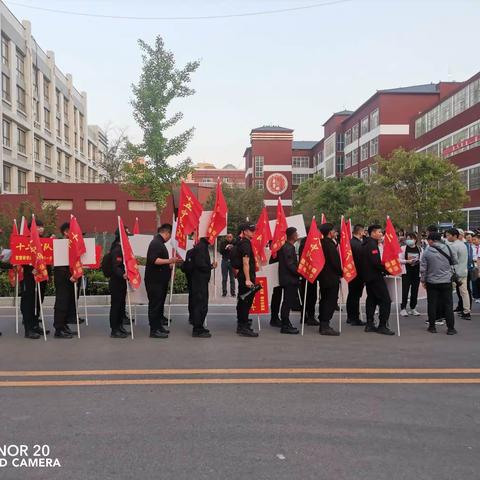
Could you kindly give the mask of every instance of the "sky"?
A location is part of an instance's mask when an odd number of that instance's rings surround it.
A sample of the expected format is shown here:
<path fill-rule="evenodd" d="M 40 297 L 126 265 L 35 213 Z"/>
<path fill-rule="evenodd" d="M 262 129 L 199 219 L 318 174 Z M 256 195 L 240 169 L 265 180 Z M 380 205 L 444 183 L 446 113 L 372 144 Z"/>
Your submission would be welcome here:
<path fill-rule="evenodd" d="M 196 95 L 174 102 L 170 113 L 180 110 L 185 114 L 180 126 L 169 131 L 172 135 L 194 125 L 196 133 L 181 158 L 190 157 L 194 163 L 209 162 L 221 168 L 228 162 L 243 169 L 243 153 L 249 142 L 250 129 L 264 125 L 278 125 L 294 129 L 295 140 L 320 140 L 323 136 L 323 124 L 334 111 L 357 108 L 377 90 L 440 81 L 463 81 L 480 70 L 478 50 L 478 26 L 480 22 L 480 0 L 353 0 L 295 11 L 229 18 L 186 20 L 153 20 L 152 17 L 227 15 L 283 9 L 325 3 L 329 0 L 135 0 L 5 0 L 7 5 L 17 18 L 31 20 L 33 36 L 44 50 L 54 50 L 57 66 L 65 73 L 72 73 L 75 88 L 88 94 L 88 122 L 111 130 L 124 127 L 133 142 L 142 141 L 142 133 L 132 117 L 131 84 L 137 82 L 141 71 L 141 59 L 137 39 L 152 43 L 157 35 L 162 35 L 167 48 L 173 52 L 180 67 L 190 60 L 200 59 L 201 65 L 191 80 Z M 145 20 L 85 17 L 39 10 L 31 7 L 104 15 L 149 17 Z"/>

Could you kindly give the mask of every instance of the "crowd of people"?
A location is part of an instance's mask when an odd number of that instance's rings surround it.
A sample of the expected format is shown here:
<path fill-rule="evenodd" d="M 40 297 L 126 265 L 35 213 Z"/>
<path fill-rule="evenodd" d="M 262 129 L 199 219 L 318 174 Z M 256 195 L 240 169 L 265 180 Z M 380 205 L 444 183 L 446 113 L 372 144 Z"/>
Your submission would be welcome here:
<path fill-rule="evenodd" d="M 477 262 L 480 255 L 480 234 L 453 228 L 447 229 L 442 235 L 434 225 L 420 238 L 416 233 L 398 232 L 401 249 L 399 260 L 402 266 L 400 316 L 419 316 L 417 305 L 419 289 L 422 283 L 427 293 L 428 331 L 435 334 L 438 326 L 446 324 L 448 335 L 456 334 L 454 312 L 458 313 L 463 320 L 471 320 L 472 302 L 480 303 L 480 288 Z M 321 335 L 338 336 L 339 332 L 330 325 L 335 312 L 339 307 L 339 297 L 343 272 L 338 246 L 338 232 L 332 223 L 323 223 L 319 229 L 322 235 L 321 243 L 325 264 L 314 283 L 307 282 L 298 272 L 299 259 L 305 247 L 305 238 L 300 239 L 297 231 L 294 227 L 287 228 L 285 244 L 269 259 L 270 263 L 278 262 L 279 285 L 274 287 L 270 303 L 270 325 L 284 334 L 299 334 L 299 329 L 291 322 L 291 310 L 301 310 L 304 325 L 318 327 Z M 209 338 L 213 335 L 206 327 L 209 299 L 209 288 L 212 272 L 218 265 L 211 258 L 208 239 L 202 237 L 187 254 L 185 260 L 170 255 L 166 245 L 172 234 L 172 226 L 164 223 L 153 238 L 147 252 L 144 281 L 148 298 L 148 316 L 151 338 L 169 338 L 168 319 L 165 314 L 165 303 L 174 265 L 178 264 L 186 276 L 188 289 L 188 314 L 193 337 Z M 372 225 L 367 228 L 360 224 L 353 226 L 350 244 L 357 275 L 348 284 L 348 295 L 346 299 L 347 324 L 364 327 L 365 332 L 394 336 L 389 324 L 392 302 L 386 281 L 387 273 L 381 259 L 383 232 L 381 225 Z M 240 226 L 237 236 L 229 233 L 218 243 L 221 256 L 222 295 L 237 297 L 237 334 L 244 337 L 258 337 L 249 315 L 256 290 L 257 260 L 254 254 L 251 241 L 255 233 L 255 225 L 247 222 Z M 108 278 L 111 300 L 109 319 L 112 338 L 126 338 L 130 332 L 125 328 L 126 310 L 127 278 L 118 228 L 111 248 L 102 262 L 102 270 Z M 54 309 L 55 338 L 71 338 L 77 333 L 68 325 L 77 322 L 75 285 L 78 281 L 71 274 L 68 266 L 52 267 L 56 294 Z M 46 334 L 40 322 L 40 309 L 45 293 L 46 282 L 35 285 L 33 267 L 26 265 L 23 269 L 23 278 L 20 284 L 21 310 L 26 338 L 37 339 Z M 69 223 L 60 226 L 61 237 L 68 238 Z M 365 290 L 365 322 L 362 317 L 360 305 Z M 458 295 L 458 305 L 453 309 L 453 289 Z M 43 223 L 37 220 L 38 233 L 43 234 Z M 37 301 L 38 287 L 41 301 Z"/>

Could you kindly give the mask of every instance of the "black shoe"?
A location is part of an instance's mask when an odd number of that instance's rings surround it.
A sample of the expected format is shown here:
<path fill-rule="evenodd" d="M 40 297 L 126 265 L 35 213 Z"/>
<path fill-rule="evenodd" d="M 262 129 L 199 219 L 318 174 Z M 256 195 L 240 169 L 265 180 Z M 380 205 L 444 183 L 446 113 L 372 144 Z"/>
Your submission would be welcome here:
<path fill-rule="evenodd" d="M 373 333 L 377 332 L 377 328 L 374 323 L 371 323 L 367 322 L 365 327 L 364 331 L 368 333 Z"/>
<path fill-rule="evenodd" d="M 32 339 L 40 339 L 41 335 L 32 330 L 25 332 L 25 338 Z"/>
<path fill-rule="evenodd" d="M 192 334 L 192 337 L 199 338 L 211 338 L 212 336 L 212 335 L 208 330 L 204 329 L 205 330 L 197 330 L 199 331 L 193 330 Z"/>
<path fill-rule="evenodd" d="M 235 298 L 236 297 L 236 293 L 234 292 L 232 292 L 231 295 L 231 297 Z"/>
<path fill-rule="evenodd" d="M 170 330 L 162 326 L 157 329 L 158 330 L 163 333 L 169 334 L 170 332 Z"/>
<path fill-rule="evenodd" d="M 281 326 L 280 333 L 285 334 L 299 334 L 299 330 L 297 328 L 290 324 Z"/>
<path fill-rule="evenodd" d="M 129 334 L 130 336 L 130 332 L 129 332 L 122 326 L 121 325 L 118 329 L 118 331 L 119 331 L 124 334 L 128 336 Z"/>
<path fill-rule="evenodd" d="M 270 321 L 270 326 L 278 328 L 280 328 L 282 327 L 282 323 L 280 319 L 278 318 L 271 318 Z"/>
<path fill-rule="evenodd" d="M 245 328 L 239 328 L 241 329 L 237 329 L 237 334 L 244 337 L 250 337 L 254 338 L 259 336 L 259 334 L 251 329 Z"/>
<path fill-rule="evenodd" d="M 39 335 L 43 336 L 44 334 L 43 328 L 40 326 L 34 326 L 36 327 L 32 328 L 32 331 L 39 334 Z M 46 329 L 45 330 L 45 334 L 48 335 L 50 334 L 50 330 Z"/>
<path fill-rule="evenodd" d="M 64 329 L 57 329 L 55 332 L 54 337 L 57 338 L 66 339 L 70 339 L 74 337 Z"/>
<path fill-rule="evenodd" d="M 386 326 L 385 326 L 382 325 L 377 328 L 377 333 L 390 336 L 395 335 L 395 332 L 391 330 Z"/>
<path fill-rule="evenodd" d="M 453 311 L 456 313 L 462 313 L 463 311 L 463 309 L 462 309 L 457 306 Z"/>
<path fill-rule="evenodd" d="M 313 316 L 307 316 L 305 320 L 305 324 L 308 326 L 319 326 L 320 324 L 320 322 Z"/>
<path fill-rule="evenodd" d="M 122 324 L 125 325 L 130 325 L 130 318 L 128 316 L 124 316 L 122 320 Z M 135 319 L 132 319 L 132 324 L 135 324 Z"/>
<path fill-rule="evenodd" d="M 335 308 L 335 311 L 340 311 L 340 306 L 337 304 Z"/>
<path fill-rule="evenodd" d="M 168 338 L 168 333 L 159 329 L 155 330 L 150 331 L 150 338 Z"/>
<path fill-rule="evenodd" d="M 320 335 L 331 336 L 339 336 L 340 334 L 340 333 L 332 328 L 333 327 L 327 326 L 323 327 L 321 326 L 319 330 Z"/>
<path fill-rule="evenodd" d="M 464 320 L 470 321 L 472 320 L 471 315 L 470 313 L 466 314 L 462 314 L 461 317 Z"/>
<path fill-rule="evenodd" d="M 458 333 L 456 329 L 454 328 L 450 329 L 448 329 L 446 333 L 448 335 L 454 335 Z"/>
<path fill-rule="evenodd" d="M 127 338 L 127 335 L 118 330 L 113 330 L 110 335 L 111 338 Z"/>
<path fill-rule="evenodd" d="M 77 323 L 77 322 L 76 318 L 72 318 L 74 319 L 69 319 L 67 320 L 67 324 L 72 324 L 76 325 Z M 85 319 L 81 318 L 79 318 L 79 324 L 81 324 L 85 323 Z"/>
<path fill-rule="evenodd" d="M 68 323 L 63 329 L 65 332 L 73 336 L 76 335 L 77 335 L 77 331 L 71 330 L 69 326 L 68 327 Z"/>
<path fill-rule="evenodd" d="M 366 322 L 364 322 L 360 320 L 349 320 L 351 321 L 346 323 L 348 323 L 352 326 L 366 326 Z"/>
<path fill-rule="evenodd" d="M 222 294 L 222 297 L 226 297 L 227 295 L 226 291 L 225 293 L 224 291 Z"/>
<path fill-rule="evenodd" d="M 434 326 L 429 326 L 427 330 L 428 332 L 433 333 L 437 333 L 436 327 Z"/>

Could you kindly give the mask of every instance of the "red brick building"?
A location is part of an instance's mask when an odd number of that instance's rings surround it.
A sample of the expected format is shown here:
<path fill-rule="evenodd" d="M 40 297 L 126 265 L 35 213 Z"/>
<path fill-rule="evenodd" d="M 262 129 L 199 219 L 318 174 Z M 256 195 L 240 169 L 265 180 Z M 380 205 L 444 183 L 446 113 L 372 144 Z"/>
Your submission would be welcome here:
<path fill-rule="evenodd" d="M 227 185 L 245 188 L 245 171 L 242 169 L 237 169 L 234 165 L 230 164 L 225 165 L 223 168 L 216 168 L 213 164 L 205 163 L 200 163 L 195 166 L 193 172 L 187 177 L 187 182 L 193 182 L 206 187 L 214 187 L 219 177 Z"/>

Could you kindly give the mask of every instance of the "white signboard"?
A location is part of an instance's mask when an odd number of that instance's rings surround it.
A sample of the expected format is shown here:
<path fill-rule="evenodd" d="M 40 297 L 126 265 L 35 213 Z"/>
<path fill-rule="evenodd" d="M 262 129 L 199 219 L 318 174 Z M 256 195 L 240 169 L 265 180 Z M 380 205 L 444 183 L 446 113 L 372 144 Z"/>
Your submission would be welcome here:
<path fill-rule="evenodd" d="M 53 250 L 54 266 L 69 266 L 68 249 L 68 239 L 53 239 Z M 96 264 L 95 238 L 85 238 L 84 240 L 86 248 L 86 252 L 81 258 L 83 265 Z"/>
<path fill-rule="evenodd" d="M 268 294 L 268 298 L 271 299 L 273 292 L 273 288 L 279 286 L 278 266 L 278 262 L 266 265 L 261 268 L 256 274 L 257 277 L 267 277 Z"/>
<path fill-rule="evenodd" d="M 139 305 L 144 305 L 148 304 L 148 298 L 144 281 L 145 271 L 145 266 L 138 265 L 138 269 L 141 277 L 140 287 L 137 289 L 130 289 L 130 299 L 132 304 Z"/>
<path fill-rule="evenodd" d="M 199 234 L 199 238 L 205 237 L 207 236 L 207 232 L 210 222 L 213 211 L 203 211 L 200 218 L 199 223 L 199 228 L 198 230 Z M 219 234 L 219 236 L 223 236 L 227 234 L 227 228 L 225 227 Z"/>
<path fill-rule="evenodd" d="M 153 235 L 136 234 L 138 235 L 128 236 L 134 255 L 138 257 L 146 257 L 147 253 L 148 247 L 153 238 Z"/>
<path fill-rule="evenodd" d="M 304 219 L 302 214 L 299 214 L 287 217 L 286 218 L 288 227 L 296 227 L 299 238 L 302 238 L 307 236 L 305 224 Z M 272 235 L 274 234 L 276 220 L 271 220 L 269 223 Z"/>

